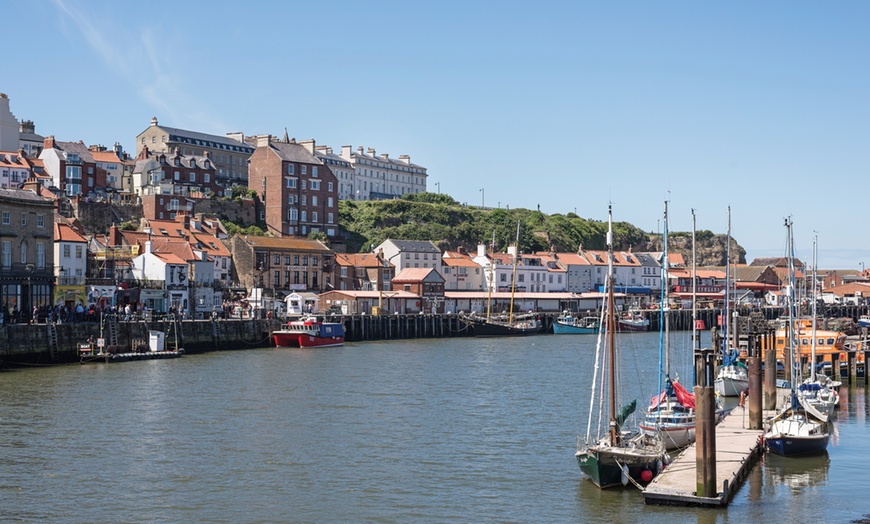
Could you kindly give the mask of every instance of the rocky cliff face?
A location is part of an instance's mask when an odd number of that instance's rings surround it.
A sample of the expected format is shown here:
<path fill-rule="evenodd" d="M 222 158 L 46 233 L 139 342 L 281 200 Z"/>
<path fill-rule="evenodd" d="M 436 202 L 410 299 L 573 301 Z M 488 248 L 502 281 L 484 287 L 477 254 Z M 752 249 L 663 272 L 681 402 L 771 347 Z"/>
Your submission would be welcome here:
<path fill-rule="evenodd" d="M 696 235 L 696 261 L 698 266 L 724 266 L 726 262 L 727 242 L 727 235 L 716 235 L 709 231 L 698 231 Z M 669 253 L 681 253 L 687 265 L 691 265 L 692 257 L 692 242 L 691 233 L 669 233 L 668 242 Z M 731 263 L 746 264 L 746 251 L 731 237 Z M 650 235 L 643 251 L 662 251 L 662 235 Z"/>

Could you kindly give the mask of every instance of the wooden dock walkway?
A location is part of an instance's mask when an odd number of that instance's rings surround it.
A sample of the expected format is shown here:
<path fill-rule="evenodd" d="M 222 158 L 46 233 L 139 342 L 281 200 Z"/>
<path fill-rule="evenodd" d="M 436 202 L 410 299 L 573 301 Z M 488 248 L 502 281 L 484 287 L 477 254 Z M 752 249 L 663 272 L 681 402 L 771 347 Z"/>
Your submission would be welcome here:
<path fill-rule="evenodd" d="M 668 505 L 721 506 L 726 506 L 763 451 L 763 446 L 759 444 L 763 430 L 748 430 L 749 421 L 748 408 L 744 409 L 738 406 L 716 426 L 716 483 L 719 488 L 717 497 L 696 497 L 696 450 L 695 443 L 689 446 L 659 475 L 643 490 L 645 504 Z M 765 421 L 774 415 L 774 411 L 764 411 L 762 417 Z"/>

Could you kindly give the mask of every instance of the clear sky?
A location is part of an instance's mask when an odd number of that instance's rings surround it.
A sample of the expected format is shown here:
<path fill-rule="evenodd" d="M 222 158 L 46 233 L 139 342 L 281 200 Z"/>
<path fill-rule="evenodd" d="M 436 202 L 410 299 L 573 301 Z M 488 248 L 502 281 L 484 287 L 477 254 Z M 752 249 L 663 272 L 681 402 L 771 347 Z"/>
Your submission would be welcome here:
<path fill-rule="evenodd" d="M 691 230 L 691 208 L 696 209 L 698 229 L 726 232 L 728 205 L 732 210 L 732 235 L 747 251 L 747 258 L 785 255 L 784 216 L 793 216 L 797 256 L 809 262 L 814 231 L 819 235 L 819 268 L 860 269 L 862 261 L 870 268 L 866 203 L 870 124 L 870 2 L 650 2 L 378 1 L 130 2 L 82 0 L 2 1 L 4 65 L 0 83 L 17 118 L 35 120 L 37 133 L 66 141 L 121 145 L 135 152 L 135 139 L 155 115 L 163 125 L 211 133 L 283 134 L 332 146 L 370 147 L 394 157 L 404 154 L 429 170 L 429 188 L 473 205 L 522 207 L 605 220 L 608 201 L 614 204 L 614 217 L 650 231 L 660 230 L 664 199 L 670 200 L 671 231 Z"/>

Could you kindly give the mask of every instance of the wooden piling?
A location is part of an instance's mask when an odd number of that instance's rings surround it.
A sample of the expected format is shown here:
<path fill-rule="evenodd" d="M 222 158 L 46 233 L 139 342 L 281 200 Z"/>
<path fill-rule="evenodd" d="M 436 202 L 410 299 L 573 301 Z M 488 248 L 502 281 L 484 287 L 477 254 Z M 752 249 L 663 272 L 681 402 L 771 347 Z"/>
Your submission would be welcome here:
<path fill-rule="evenodd" d="M 762 384 L 761 367 L 761 358 L 754 356 L 748 359 L 749 397 L 748 401 L 749 413 L 749 429 L 762 429 L 762 393 L 761 388 Z"/>
<path fill-rule="evenodd" d="M 775 354 L 774 341 L 771 333 L 767 333 L 765 337 L 766 341 L 764 352 L 764 410 L 776 410 L 776 371 L 777 373 Z"/>

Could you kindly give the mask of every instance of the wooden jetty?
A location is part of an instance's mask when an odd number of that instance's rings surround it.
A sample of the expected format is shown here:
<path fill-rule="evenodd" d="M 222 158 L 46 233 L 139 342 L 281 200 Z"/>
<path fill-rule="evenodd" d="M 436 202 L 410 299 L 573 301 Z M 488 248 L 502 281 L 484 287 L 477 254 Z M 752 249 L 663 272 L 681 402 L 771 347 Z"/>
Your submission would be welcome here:
<path fill-rule="evenodd" d="M 760 441 L 764 430 L 753 430 L 747 429 L 749 425 L 749 408 L 735 407 L 716 427 L 716 483 L 718 488 L 716 497 L 696 497 L 697 478 L 696 473 L 696 447 L 694 443 L 687 448 L 660 474 L 643 490 L 645 504 L 665 505 L 726 506 L 763 451 L 763 446 Z M 766 420 L 774 415 L 774 411 L 764 411 L 762 417 Z"/>

